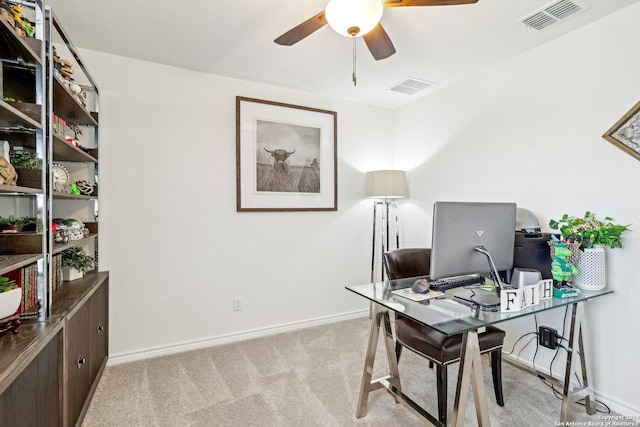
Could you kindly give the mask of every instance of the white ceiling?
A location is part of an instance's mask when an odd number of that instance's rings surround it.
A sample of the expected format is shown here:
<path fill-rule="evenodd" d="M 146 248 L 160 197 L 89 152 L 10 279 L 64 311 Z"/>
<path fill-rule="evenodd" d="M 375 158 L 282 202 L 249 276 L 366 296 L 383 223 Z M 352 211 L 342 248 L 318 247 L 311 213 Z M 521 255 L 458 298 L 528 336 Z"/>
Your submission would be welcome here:
<path fill-rule="evenodd" d="M 385 8 L 382 22 L 398 53 L 384 60 L 374 61 L 363 40 L 357 39 L 357 87 L 352 84 L 352 42 L 326 26 L 293 46 L 289 47 L 276 45 L 273 40 L 286 31 L 323 10 L 328 0 L 193 0 L 187 3 L 173 1 L 143 0 L 47 0 L 76 47 L 89 49 L 193 70 L 343 98 L 390 108 L 396 108 L 463 78 L 590 23 L 640 0 L 573 0 L 589 8 L 541 31 L 528 29 L 517 21 L 549 4 L 551 0 L 479 0 L 477 4 L 450 6 Z M 436 87 L 412 96 L 391 92 L 387 89 L 409 77 L 436 82 Z"/>

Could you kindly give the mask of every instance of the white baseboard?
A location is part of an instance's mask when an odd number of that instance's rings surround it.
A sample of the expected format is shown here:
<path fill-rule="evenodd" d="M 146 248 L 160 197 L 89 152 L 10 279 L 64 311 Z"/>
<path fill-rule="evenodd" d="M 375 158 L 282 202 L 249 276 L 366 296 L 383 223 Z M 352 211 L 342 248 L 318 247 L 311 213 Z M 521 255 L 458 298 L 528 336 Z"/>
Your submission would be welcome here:
<path fill-rule="evenodd" d="M 255 338 L 268 336 L 306 328 L 316 326 L 359 318 L 370 315 L 368 310 L 362 310 L 295 322 L 250 330 L 225 335 L 164 346 L 131 352 L 121 353 L 109 355 L 107 365 L 110 366 L 179 353 L 211 347 Z"/>
<path fill-rule="evenodd" d="M 595 399 L 598 401 L 603 402 L 609 407 L 611 411 L 619 414 L 624 417 L 630 417 L 626 420 L 617 418 L 611 421 L 625 422 L 623 421 L 636 421 L 640 420 L 640 408 L 634 408 L 626 403 L 620 402 L 613 398 L 600 392 L 594 388 L 593 390 Z M 530 369 L 534 369 L 533 363 L 529 360 L 524 358 L 518 358 L 512 354 L 503 353 L 503 358 L 508 359 L 517 364 L 523 365 Z M 602 414 L 598 413 L 593 417 L 600 416 L 607 416 L 607 414 Z M 554 372 L 554 377 L 559 378 L 556 372 Z M 573 386 L 579 386 L 576 382 Z M 574 378 L 572 378 L 572 383 L 574 383 Z M 539 365 L 536 369 L 540 369 Z"/>
<path fill-rule="evenodd" d="M 611 420 L 617 422 L 617 424 L 614 423 L 610 425 L 629 425 L 623 422 L 628 421 L 640 422 L 640 408 L 635 408 L 626 403 L 618 401 L 614 398 L 594 390 L 595 399 L 603 402 L 614 412 L 628 418 L 626 419 L 615 418 Z M 597 414 L 604 417 L 608 414 Z"/>

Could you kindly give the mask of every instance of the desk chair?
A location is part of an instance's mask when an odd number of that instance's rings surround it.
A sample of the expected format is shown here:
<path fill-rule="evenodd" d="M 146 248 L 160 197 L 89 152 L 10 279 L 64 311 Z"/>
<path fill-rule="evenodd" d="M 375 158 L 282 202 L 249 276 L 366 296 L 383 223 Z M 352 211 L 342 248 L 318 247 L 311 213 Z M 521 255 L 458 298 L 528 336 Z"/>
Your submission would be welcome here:
<path fill-rule="evenodd" d="M 402 346 L 429 360 L 430 369 L 436 364 L 438 411 L 438 420 L 446 425 L 447 417 L 447 366 L 459 361 L 462 342 L 462 334 L 447 336 L 428 326 L 422 325 L 399 314 L 395 321 L 396 343 L 396 354 L 399 362 Z M 427 276 L 430 271 L 430 258 L 431 248 L 406 248 L 388 252 L 383 255 L 385 269 L 390 280 L 419 276 Z M 489 325 L 484 333 L 477 334 L 481 353 L 490 352 L 493 382 L 497 404 L 504 407 L 504 402 L 501 375 L 502 349 L 505 332 L 498 328 Z"/>

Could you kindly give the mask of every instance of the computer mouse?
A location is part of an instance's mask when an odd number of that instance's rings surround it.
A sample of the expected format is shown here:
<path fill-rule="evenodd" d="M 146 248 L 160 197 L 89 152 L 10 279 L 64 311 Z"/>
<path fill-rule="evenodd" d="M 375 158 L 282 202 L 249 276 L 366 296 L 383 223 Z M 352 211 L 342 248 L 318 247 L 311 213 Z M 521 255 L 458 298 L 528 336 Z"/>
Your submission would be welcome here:
<path fill-rule="evenodd" d="M 425 293 L 429 292 L 430 286 L 429 281 L 425 279 L 418 279 L 413 283 L 412 287 L 412 291 L 416 292 L 417 293 Z"/>

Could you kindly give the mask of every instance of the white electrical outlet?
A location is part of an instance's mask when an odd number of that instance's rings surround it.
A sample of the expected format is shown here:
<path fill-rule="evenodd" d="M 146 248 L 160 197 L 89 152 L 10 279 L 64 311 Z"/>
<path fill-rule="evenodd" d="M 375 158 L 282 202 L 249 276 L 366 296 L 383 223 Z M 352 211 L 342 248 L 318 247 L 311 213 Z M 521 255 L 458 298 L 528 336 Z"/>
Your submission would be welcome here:
<path fill-rule="evenodd" d="M 240 311 L 243 309 L 242 298 L 240 297 L 237 297 L 233 298 L 233 310 L 236 311 Z"/>

